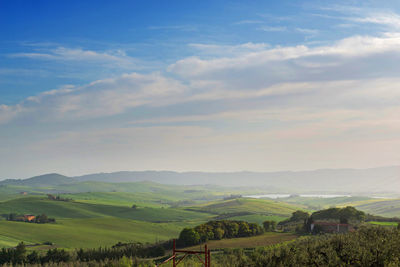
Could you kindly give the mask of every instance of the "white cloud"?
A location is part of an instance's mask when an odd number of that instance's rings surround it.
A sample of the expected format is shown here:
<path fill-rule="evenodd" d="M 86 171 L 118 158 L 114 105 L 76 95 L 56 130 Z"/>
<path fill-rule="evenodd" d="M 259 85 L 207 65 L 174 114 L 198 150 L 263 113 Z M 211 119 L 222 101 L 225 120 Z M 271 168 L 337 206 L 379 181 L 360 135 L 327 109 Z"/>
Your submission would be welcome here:
<path fill-rule="evenodd" d="M 117 64 L 120 66 L 133 66 L 136 60 L 126 55 L 126 53 L 122 50 L 117 50 L 100 52 L 78 48 L 73 49 L 60 46 L 55 48 L 49 49 L 41 49 L 37 52 L 33 52 L 19 53 L 10 54 L 9 57 L 19 57 L 26 58 L 47 60 L 68 61 L 74 61 L 90 63 L 112 63 Z"/>
<path fill-rule="evenodd" d="M 259 24 L 264 23 L 263 21 L 259 20 L 243 20 L 233 23 L 235 25 L 242 25 L 255 24 Z"/>
<path fill-rule="evenodd" d="M 395 105 L 399 95 L 397 73 L 392 70 L 400 69 L 400 62 L 395 58 L 400 58 L 400 35 L 393 33 L 378 37 L 356 36 L 341 40 L 329 46 L 309 47 L 305 46 L 277 47 L 271 48 L 265 44 L 248 43 L 235 46 L 222 46 L 202 44 L 192 44 L 191 46 L 211 54 L 221 50 L 231 50 L 226 56 L 207 59 L 196 57 L 191 57 L 180 60 L 168 67 L 169 74 L 161 73 L 143 74 L 133 73 L 96 81 L 84 86 L 76 87 L 69 86 L 30 97 L 18 105 L 12 106 L 3 105 L 0 111 L 1 124 L 8 122 L 13 118 L 31 117 L 37 121 L 85 119 L 122 114 L 134 108 L 143 107 L 151 108 L 193 102 L 221 101 L 221 108 L 226 105 L 223 101 L 242 101 L 241 105 L 251 105 L 252 101 L 263 102 L 284 108 L 288 106 L 301 107 L 308 105 L 347 106 L 356 105 L 360 106 Z M 278 102 L 268 102 L 271 97 L 280 97 Z"/>
<path fill-rule="evenodd" d="M 258 28 L 259 30 L 267 32 L 283 32 L 287 31 L 287 28 L 284 26 L 262 26 Z"/>

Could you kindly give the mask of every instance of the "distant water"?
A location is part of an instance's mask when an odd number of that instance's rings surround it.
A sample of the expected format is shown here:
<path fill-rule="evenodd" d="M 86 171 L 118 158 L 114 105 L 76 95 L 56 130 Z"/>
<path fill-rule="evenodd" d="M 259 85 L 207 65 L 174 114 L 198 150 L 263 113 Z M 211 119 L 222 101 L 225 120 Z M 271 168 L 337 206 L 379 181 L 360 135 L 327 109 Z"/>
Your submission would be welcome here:
<path fill-rule="evenodd" d="M 301 194 L 295 196 L 314 198 L 327 198 L 346 197 L 351 197 L 351 195 L 347 195 L 329 194 Z M 287 198 L 291 196 L 290 194 L 266 194 L 264 195 L 251 195 L 245 196 L 243 197 L 254 198 L 258 198 L 256 199 L 263 198 L 277 199 L 280 198 Z"/>
<path fill-rule="evenodd" d="M 307 198 L 328 198 L 347 197 L 352 197 L 352 195 L 329 194 L 328 194 L 296 194 L 292 196 L 298 196 Z M 264 198 L 276 199 L 281 198 L 287 198 L 293 195 L 290 194 L 266 194 L 262 195 L 248 195 L 243 197 L 252 198 L 257 198 L 255 199 Z M 397 197 L 389 196 L 369 196 L 370 198 L 381 199 L 394 199 Z"/>

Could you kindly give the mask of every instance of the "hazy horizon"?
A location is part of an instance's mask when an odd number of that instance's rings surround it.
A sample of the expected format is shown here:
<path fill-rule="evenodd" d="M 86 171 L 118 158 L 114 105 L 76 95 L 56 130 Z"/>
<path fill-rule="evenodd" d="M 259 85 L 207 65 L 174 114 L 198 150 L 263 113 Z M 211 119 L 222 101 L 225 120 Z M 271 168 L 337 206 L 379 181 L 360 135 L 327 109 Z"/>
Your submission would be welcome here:
<path fill-rule="evenodd" d="M 352 168 L 360 169 L 400 165 L 400 96 L 398 71 L 400 67 L 400 3 L 396 1 L 297 1 L 263 1 L 167 1 L 142 2 L 138 1 L 99 2 L 95 5 L 78 1 L 39 1 L 31 3 L 0 2 L 0 23 L 5 26 L 0 29 L 0 179 L 29 177 L 47 173 L 61 173 L 69 176 L 125 170 L 159 170 L 221 172 L 251 171 L 265 172 Z"/>

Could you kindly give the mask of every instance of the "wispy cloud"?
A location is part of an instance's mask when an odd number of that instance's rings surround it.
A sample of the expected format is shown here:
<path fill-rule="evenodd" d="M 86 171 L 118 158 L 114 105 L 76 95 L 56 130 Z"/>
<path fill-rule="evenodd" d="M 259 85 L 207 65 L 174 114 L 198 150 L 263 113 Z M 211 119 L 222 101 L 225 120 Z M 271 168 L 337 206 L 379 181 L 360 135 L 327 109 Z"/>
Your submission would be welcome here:
<path fill-rule="evenodd" d="M 317 35 L 319 32 L 320 31 L 315 29 L 301 28 L 295 28 L 295 32 L 296 31 L 300 33 L 308 35 L 313 36 Z"/>
<path fill-rule="evenodd" d="M 196 31 L 197 29 L 197 27 L 192 25 L 168 25 L 156 26 L 152 25 L 154 26 L 148 26 L 147 29 L 152 30 L 166 30 L 183 31 Z"/>
<path fill-rule="evenodd" d="M 260 29 L 258 30 L 269 32 L 283 32 L 287 31 L 287 27 L 285 26 L 262 26 L 257 28 Z"/>
<path fill-rule="evenodd" d="M 106 52 L 100 52 L 78 48 L 75 49 L 63 47 L 56 47 L 58 48 L 44 50 L 44 51 L 33 52 L 17 53 L 10 54 L 9 57 L 20 57 L 36 59 L 51 60 L 74 61 L 81 61 L 104 62 L 116 62 L 126 64 L 132 61 L 133 59 L 127 56 L 125 52 L 121 50 L 118 50 Z"/>
<path fill-rule="evenodd" d="M 260 24 L 265 23 L 264 21 L 260 20 L 243 20 L 233 23 L 233 25 L 243 25 L 256 24 Z"/>

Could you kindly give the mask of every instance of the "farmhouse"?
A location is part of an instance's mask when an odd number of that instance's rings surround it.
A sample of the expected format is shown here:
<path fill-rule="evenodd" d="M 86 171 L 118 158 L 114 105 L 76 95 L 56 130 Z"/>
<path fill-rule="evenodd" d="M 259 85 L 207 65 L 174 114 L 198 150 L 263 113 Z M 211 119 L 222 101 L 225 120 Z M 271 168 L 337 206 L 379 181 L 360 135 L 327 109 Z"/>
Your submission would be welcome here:
<path fill-rule="evenodd" d="M 24 221 L 26 221 L 30 222 L 34 220 L 35 220 L 36 216 L 27 214 L 28 215 L 23 215 Z"/>
<path fill-rule="evenodd" d="M 348 224 L 339 223 L 333 222 L 325 222 L 319 221 L 321 222 L 316 221 L 318 222 L 313 222 L 311 225 L 311 232 L 315 232 L 334 233 L 345 233 L 349 232 L 354 231 L 354 227 L 352 225 Z"/>

